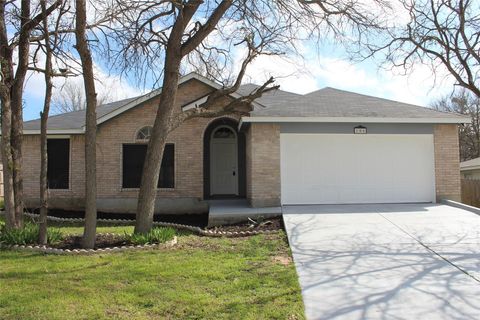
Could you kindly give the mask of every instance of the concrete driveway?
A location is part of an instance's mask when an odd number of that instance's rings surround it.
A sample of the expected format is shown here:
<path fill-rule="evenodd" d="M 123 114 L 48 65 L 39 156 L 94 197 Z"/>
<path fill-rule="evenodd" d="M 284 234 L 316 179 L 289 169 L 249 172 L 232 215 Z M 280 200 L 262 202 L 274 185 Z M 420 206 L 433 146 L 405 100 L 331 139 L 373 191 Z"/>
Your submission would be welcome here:
<path fill-rule="evenodd" d="M 427 204 L 389 204 L 385 205 L 333 205 L 311 206 L 287 206 L 283 208 L 283 215 L 295 264 L 299 278 L 308 319 L 480 319 L 480 216 L 464 210 L 445 205 Z"/>

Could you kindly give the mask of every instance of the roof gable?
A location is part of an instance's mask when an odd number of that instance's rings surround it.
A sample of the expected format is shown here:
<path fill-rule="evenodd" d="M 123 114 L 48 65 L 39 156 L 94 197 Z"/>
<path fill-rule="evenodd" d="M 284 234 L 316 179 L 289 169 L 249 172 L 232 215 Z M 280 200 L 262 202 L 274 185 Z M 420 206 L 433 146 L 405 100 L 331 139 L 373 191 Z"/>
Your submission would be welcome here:
<path fill-rule="evenodd" d="M 98 106 L 96 111 L 97 113 L 97 126 L 143 103 L 160 95 L 162 91 L 161 87 L 144 95 L 113 102 Z M 53 134 L 76 133 L 84 133 L 85 129 L 85 110 L 79 110 L 50 116 L 48 120 L 48 131 Z M 195 73 L 191 73 L 179 79 L 179 86 L 193 80 L 199 81 L 206 85 L 216 89 L 220 88 L 220 85 L 202 76 Z M 40 119 L 37 119 L 24 122 L 24 134 L 39 134 L 40 130 Z"/>

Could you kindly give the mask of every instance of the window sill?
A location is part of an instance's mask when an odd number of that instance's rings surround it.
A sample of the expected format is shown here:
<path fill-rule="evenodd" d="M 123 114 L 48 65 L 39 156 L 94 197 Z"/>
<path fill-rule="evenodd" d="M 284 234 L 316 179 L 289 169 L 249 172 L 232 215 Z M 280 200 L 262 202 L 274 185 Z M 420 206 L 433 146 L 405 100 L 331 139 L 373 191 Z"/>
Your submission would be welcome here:
<path fill-rule="evenodd" d="M 159 192 L 169 192 L 176 191 L 176 189 L 174 188 L 157 188 L 156 191 Z M 141 189 L 139 188 L 121 188 L 120 191 L 123 192 L 130 192 L 135 191 L 137 192 Z"/>

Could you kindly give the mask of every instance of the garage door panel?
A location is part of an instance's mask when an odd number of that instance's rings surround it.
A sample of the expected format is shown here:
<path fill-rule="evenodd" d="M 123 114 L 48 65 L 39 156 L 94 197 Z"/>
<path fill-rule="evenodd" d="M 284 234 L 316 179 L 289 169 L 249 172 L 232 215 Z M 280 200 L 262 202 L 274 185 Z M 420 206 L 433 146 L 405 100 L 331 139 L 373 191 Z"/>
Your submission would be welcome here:
<path fill-rule="evenodd" d="M 433 141 L 432 135 L 364 135 L 297 134 L 281 134 L 281 148 L 282 204 L 362 203 L 415 202 L 434 201 L 434 174 Z"/>

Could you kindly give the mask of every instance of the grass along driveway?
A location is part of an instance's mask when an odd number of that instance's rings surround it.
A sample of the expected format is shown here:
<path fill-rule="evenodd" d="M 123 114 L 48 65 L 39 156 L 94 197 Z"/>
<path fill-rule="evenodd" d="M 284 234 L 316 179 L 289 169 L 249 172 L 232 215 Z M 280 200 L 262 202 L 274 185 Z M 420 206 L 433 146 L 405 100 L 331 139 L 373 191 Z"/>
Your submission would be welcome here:
<path fill-rule="evenodd" d="M 284 233 L 232 239 L 199 237 L 195 235 L 179 234 L 179 244 L 175 248 L 146 251 L 117 253 L 88 256 L 59 256 L 7 251 L 0 251 L 0 319 L 111 319 L 222 319 L 226 318 L 259 319 L 303 319 L 303 305 L 297 278 L 293 263 L 289 263 L 290 253 Z M 116 231 L 122 232 L 130 227 L 107 227 L 109 232 Z M 78 233 L 82 228 L 64 228 L 65 233 Z"/>

